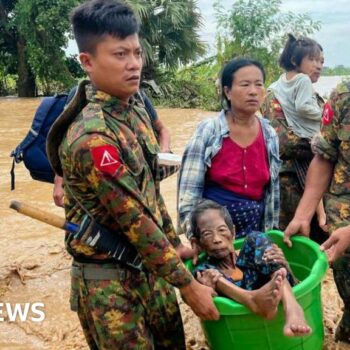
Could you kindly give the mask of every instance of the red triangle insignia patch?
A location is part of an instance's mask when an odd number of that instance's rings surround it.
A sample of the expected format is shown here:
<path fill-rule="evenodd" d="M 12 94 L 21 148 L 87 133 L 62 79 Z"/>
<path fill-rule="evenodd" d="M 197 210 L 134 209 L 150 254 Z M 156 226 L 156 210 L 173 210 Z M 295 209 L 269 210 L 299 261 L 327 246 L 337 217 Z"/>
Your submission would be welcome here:
<path fill-rule="evenodd" d="M 334 113 L 331 107 L 328 102 L 324 105 L 322 117 L 322 124 L 325 125 L 329 125 L 332 121 L 334 114 Z"/>
<path fill-rule="evenodd" d="M 91 149 L 92 156 L 94 163 L 95 167 L 103 173 L 107 173 L 113 176 L 119 168 L 121 164 L 117 148 L 112 145 L 104 145 L 102 146 L 95 147 Z"/>

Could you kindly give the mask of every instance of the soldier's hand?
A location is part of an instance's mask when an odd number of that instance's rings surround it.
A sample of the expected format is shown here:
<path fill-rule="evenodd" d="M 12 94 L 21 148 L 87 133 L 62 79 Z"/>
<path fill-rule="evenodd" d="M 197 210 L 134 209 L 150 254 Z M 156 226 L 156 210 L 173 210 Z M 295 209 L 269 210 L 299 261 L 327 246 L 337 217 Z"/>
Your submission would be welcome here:
<path fill-rule="evenodd" d="M 198 264 L 200 251 L 201 250 L 199 245 L 197 243 L 196 239 L 192 238 L 191 241 L 191 245 L 194 252 L 194 255 L 192 257 L 192 262 L 194 266 Z"/>
<path fill-rule="evenodd" d="M 297 234 L 297 235 L 301 235 L 307 237 L 309 237 L 310 229 L 310 221 L 308 220 L 301 219 L 294 217 L 292 221 L 289 224 L 284 232 L 284 242 L 288 247 L 292 247 L 292 243 L 290 239 L 290 237 Z"/>
<path fill-rule="evenodd" d="M 328 257 L 328 262 L 332 263 L 344 254 L 345 250 L 350 247 L 350 226 L 342 227 L 334 231 L 331 235 L 319 248 L 326 253 Z"/>
<path fill-rule="evenodd" d="M 57 175 L 56 174 L 54 181 L 53 195 L 54 203 L 57 205 L 55 206 L 63 207 L 64 205 L 64 195 L 63 182 L 63 178 Z"/>
<path fill-rule="evenodd" d="M 175 248 L 175 249 L 178 255 L 182 260 L 191 259 L 192 259 L 197 256 L 198 251 L 194 249 L 186 246 L 181 243 Z"/>
<path fill-rule="evenodd" d="M 212 297 L 216 295 L 214 289 L 201 284 L 194 279 L 190 283 L 184 287 L 180 288 L 181 295 L 184 300 L 192 309 L 195 314 L 199 317 L 204 320 L 219 320 L 219 313 L 214 304 Z"/>

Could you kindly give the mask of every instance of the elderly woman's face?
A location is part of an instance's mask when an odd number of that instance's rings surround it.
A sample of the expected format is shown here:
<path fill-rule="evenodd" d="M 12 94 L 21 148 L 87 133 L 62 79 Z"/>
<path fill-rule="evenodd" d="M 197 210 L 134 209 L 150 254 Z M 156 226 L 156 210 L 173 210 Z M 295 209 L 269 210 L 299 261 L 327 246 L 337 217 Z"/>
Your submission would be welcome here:
<path fill-rule="evenodd" d="M 226 96 L 231 103 L 231 110 L 237 112 L 249 114 L 256 113 L 259 109 L 264 97 L 265 93 L 263 74 L 259 68 L 253 65 L 241 68 L 234 73 L 232 87 L 225 87 L 225 92 Z"/>

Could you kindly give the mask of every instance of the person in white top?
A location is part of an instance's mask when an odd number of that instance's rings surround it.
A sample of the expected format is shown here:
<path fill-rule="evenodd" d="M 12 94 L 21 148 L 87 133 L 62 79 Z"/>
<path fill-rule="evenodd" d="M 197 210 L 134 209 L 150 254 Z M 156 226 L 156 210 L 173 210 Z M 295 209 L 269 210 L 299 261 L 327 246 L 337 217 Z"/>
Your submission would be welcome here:
<path fill-rule="evenodd" d="M 309 38 L 303 38 L 297 39 L 290 33 L 288 40 L 280 57 L 279 64 L 285 71 L 276 82 L 272 83 L 268 90 L 272 90 L 281 105 L 287 121 L 294 133 L 299 137 L 311 139 L 314 135 L 320 131 L 322 108 L 319 104 L 314 90 L 312 84 L 318 80 L 320 76 L 324 60 L 322 47 L 315 41 Z"/>
<path fill-rule="evenodd" d="M 290 33 L 278 63 L 285 71 L 276 82 L 272 83 L 269 88 L 278 102 L 285 118 L 284 122 L 273 123 L 280 140 L 280 156 L 284 163 L 281 168 L 280 173 L 281 197 L 280 220 L 280 228 L 284 230 L 293 217 L 296 208 L 304 190 L 306 172 L 313 155 L 311 151 L 310 142 L 313 136 L 320 132 L 323 103 L 323 99 L 317 95 L 312 85 L 319 79 L 324 61 L 323 49 L 319 43 L 312 39 L 306 37 L 296 38 Z M 316 235 L 316 241 L 321 243 L 325 236 L 321 229 L 326 230 L 326 217 L 321 200 L 317 213 L 318 218 L 313 225 Z M 294 147 L 298 139 L 307 148 L 307 152 L 302 154 L 300 150 L 291 151 Z M 292 133 L 293 142 L 290 136 L 285 136 Z"/>

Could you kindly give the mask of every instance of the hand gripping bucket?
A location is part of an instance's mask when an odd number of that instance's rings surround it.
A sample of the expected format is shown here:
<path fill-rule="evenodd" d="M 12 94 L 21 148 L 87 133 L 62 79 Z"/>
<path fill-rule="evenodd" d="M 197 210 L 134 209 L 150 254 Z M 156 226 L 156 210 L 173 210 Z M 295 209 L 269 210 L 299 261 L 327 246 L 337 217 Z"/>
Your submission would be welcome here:
<path fill-rule="evenodd" d="M 229 299 L 221 297 L 215 297 L 214 302 L 220 313 L 220 319 L 216 321 L 202 321 L 202 326 L 210 347 L 215 350 L 320 350 L 323 346 L 324 335 L 321 297 L 321 282 L 328 267 L 325 254 L 320 251 L 318 245 L 305 237 L 296 236 L 292 238 L 293 248 L 288 248 L 283 242 L 283 233 L 279 231 L 268 231 L 269 236 L 283 251 L 295 276 L 301 282 L 293 288 L 294 295 L 304 311 L 306 319 L 313 331 L 311 335 L 304 337 L 287 337 L 283 335 L 284 318 L 282 305 L 280 305 L 276 318 L 272 320 L 266 320 L 254 314 L 242 305 Z M 235 248 L 239 249 L 242 244 L 243 239 L 235 241 Z M 189 269 L 193 268 L 191 262 L 185 263 Z"/>

